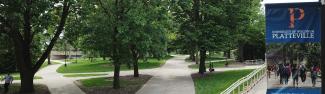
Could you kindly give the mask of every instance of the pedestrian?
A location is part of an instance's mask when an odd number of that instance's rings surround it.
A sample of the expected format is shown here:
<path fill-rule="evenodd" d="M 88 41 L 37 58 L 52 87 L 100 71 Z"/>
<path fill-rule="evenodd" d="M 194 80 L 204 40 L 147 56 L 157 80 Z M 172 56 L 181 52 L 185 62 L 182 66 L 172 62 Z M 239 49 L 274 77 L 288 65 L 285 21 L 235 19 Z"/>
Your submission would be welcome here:
<path fill-rule="evenodd" d="M 267 68 L 267 74 L 269 79 L 271 77 L 271 73 L 272 69 L 271 70 L 271 65 L 268 65 Z"/>
<path fill-rule="evenodd" d="M 303 65 L 301 65 L 299 69 L 300 71 L 300 75 L 302 83 L 304 83 L 306 80 L 306 67 Z"/>
<path fill-rule="evenodd" d="M 275 78 L 279 77 L 280 72 L 279 71 L 279 65 L 277 63 L 275 66 Z"/>
<path fill-rule="evenodd" d="M 299 78 L 298 74 L 299 72 L 296 64 L 293 64 L 292 67 L 292 75 L 293 83 L 293 87 L 298 87 L 298 79 L 299 81 L 298 77 Z"/>
<path fill-rule="evenodd" d="M 290 75 L 291 74 L 290 71 L 291 73 L 289 65 L 286 65 L 284 69 L 284 76 L 285 84 L 287 85 L 289 81 Z"/>
<path fill-rule="evenodd" d="M 5 88 L 4 93 L 7 93 L 9 90 L 10 83 L 11 85 L 13 80 L 14 80 L 12 76 L 11 76 L 9 72 L 2 80 L 3 81 L 4 80 L 5 81 L 4 86 L 4 90 Z"/>
<path fill-rule="evenodd" d="M 311 78 L 313 86 L 314 88 L 316 84 L 317 74 L 317 66 L 315 64 L 311 69 Z"/>
<path fill-rule="evenodd" d="M 279 65 L 279 70 L 280 80 L 280 84 L 283 84 L 284 80 L 284 65 L 282 64 Z"/>

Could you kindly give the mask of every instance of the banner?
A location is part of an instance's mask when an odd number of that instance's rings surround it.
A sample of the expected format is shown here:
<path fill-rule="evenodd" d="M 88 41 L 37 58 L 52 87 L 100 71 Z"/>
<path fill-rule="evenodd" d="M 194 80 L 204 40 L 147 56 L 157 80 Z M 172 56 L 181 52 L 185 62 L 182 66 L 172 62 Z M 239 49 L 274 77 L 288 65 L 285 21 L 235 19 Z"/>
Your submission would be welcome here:
<path fill-rule="evenodd" d="M 275 43 L 279 42 L 283 43 L 292 42 L 301 42 L 299 43 L 308 42 L 320 42 L 320 7 L 319 3 L 307 3 L 305 4 L 292 4 L 266 5 L 266 42 L 269 43 Z"/>
<path fill-rule="evenodd" d="M 320 19 L 321 15 L 320 10 L 320 3 L 292 3 L 288 4 L 265 4 L 266 22 L 266 48 L 267 76 L 267 88 L 268 86 L 267 94 L 321 94 L 321 86 L 322 82 L 321 77 L 320 61 L 321 51 L 320 38 L 321 34 Z"/>

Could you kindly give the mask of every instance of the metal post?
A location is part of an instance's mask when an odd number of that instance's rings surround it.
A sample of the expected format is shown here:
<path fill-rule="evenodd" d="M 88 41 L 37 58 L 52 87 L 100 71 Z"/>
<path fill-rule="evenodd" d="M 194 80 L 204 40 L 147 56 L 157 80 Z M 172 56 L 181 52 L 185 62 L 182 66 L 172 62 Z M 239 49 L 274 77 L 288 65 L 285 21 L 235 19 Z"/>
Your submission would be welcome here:
<path fill-rule="evenodd" d="M 64 54 L 65 54 L 64 58 L 64 62 L 65 62 L 64 66 L 67 67 L 66 61 L 67 57 L 67 51 L 66 53 L 67 47 L 66 46 L 66 42 L 65 40 L 64 47 L 64 51 L 65 49 Z"/>
<path fill-rule="evenodd" d="M 325 76 L 325 8 L 324 4 L 322 4 L 321 7 L 321 76 L 322 82 L 324 82 Z M 323 94 L 325 93 L 324 89 L 325 91 L 325 84 L 323 83 L 320 85 L 322 86 L 321 90 L 322 94 Z M 325 1 L 323 0 L 322 0 L 322 2 Z"/>

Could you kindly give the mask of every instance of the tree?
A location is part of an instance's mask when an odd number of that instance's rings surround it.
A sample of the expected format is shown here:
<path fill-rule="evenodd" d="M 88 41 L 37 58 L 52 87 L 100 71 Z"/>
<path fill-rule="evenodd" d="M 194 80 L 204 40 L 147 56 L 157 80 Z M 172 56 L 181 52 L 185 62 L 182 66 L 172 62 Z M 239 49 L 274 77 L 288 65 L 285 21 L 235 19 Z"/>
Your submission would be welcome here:
<path fill-rule="evenodd" d="M 167 4 L 169 4 L 165 1 L 149 1 L 143 0 L 145 1 L 130 0 L 130 6 L 128 7 L 131 7 L 127 13 L 126 18 L 129 20 L 126 20 L 125 24 L 127 24 L 127 28 L 128 28 L 124 34 L 126 40 L 132 55 L 132 59 L 134 72 L 134 77 L 139 77 L 138 66 L 138 60 L 141 58 L 145 58 L 149 55 L 146 54 L 151 54 L 155 57 L 159 58 L 165 56 L 167 39 L 166 38 L 166 32 L 170 26 L 170 21 L 168 13 Z"/>
<path fill-rule="evenodd" d="M 7 0 L 0 3 L 0 21 L 2 30 L 0 32 L 4 33 L 9 36 L 12 40 L 14 44 L 15 59 L 17 64 L 17 66 L 20 72 L 21 82 L 21 88 L 20 92 L 27 93 L 34 92 L 33 79 L 36 72 L 38 71 L 52 49 L 56 41 L 59 37 L 64 28 L 65 22 L 68 16 L 70 7 L 72 4 L 72 2 L 67 0 L 61 1 L 54 1 L 42 0 L 34 1 L 30 0 L 20 1 Z M 39 46 L 40 38 L 41 33 L 46 31 L 49 27 L 56 27 L 54 32 L 53 37 L 43 52 L 42 51 L 39 57 L 36 53 L 36 49 L 32 49 Z M 59 18 L 59 20 L 52 20 L 54 21 L 58 21 L 57 26 L 50 22 L 46 21 L 49 17 L 53 16 L 52 12 L 57 14 L 61 16 L 54 16 Z M 60 13 L 59 8 L 63 11 Z"/>
<path fill-rule="evenodd" d="M 77 28 L 81 30 L 71 32 L 67 32 L 66 35 L 71 37 L 78 36 L 80 37 L 77 39 L 71 38 L 72 41 L 78 42 L 81 50 L 86 51 L 93 53 L 98 53 L 101 55 L 108 56 L 112 62 L 114 66 L 114 77 L 113 86 L 115 89 L 119 88 L 119 79 L 120 65 L 124 63 L 129 65 L 131 61 L 133 65 L 134 71 L 134 76 L 137 77 L 139 76 L 138 69 L 138 60 L 141 58 L 146 58 L 148 54 L 152 54 L 152 56 L 159 57 L 163 56 L 166 49 L 166 39 L 165 28 L 168 27 L 169 22 L 167 21 L 168 17 L 167 12 L 167 6 L 163 5 L 165 1 L 157 1 L 135 0 L 130 0 L 126 1 L 122 0 L 97 0 L 96 2 L 84 1 L 82 4 L 83 8 L 80 9 L 80 13 L 78 13 L 80 21 L 76 22 L 82 24 L 75 27 L 73 25 L 73 21 L 71 24 L 71 30 L 77 30 L 73 28 Z M 107 35 L 111 35 L 108 38 Z"/>
<path fill-rule="evenodd" d="M 235 1 L 231 0 L 221 1 L 215 1 L 193 0 L 174 0 L 173 9 L 173 15 L 175 19 L 179 24 L 178 39 L 182 49 L 186 49 L 189 54 L 192 61 L 196 59 L 192 57 L 200 55 L 199 73 L 203 74 L 206 70 L 205 65 L 205 60 L 207 56 L 207 52 L 211 53 L 213 52 L 224 51 L 230 54 L 230 50 L 234 49 L 237 43 L 244 38 L 248 37 L 248 35 L 240 35 L 244 32 L 239 31 L 249 31 L 245 29 L 251 24 L 256 22 L 253 18 L 258 14 L 259 4 L 259 0 L 241 1 Z M 199 54 L 195 55 L 197 51 L 199 51 Z"/>

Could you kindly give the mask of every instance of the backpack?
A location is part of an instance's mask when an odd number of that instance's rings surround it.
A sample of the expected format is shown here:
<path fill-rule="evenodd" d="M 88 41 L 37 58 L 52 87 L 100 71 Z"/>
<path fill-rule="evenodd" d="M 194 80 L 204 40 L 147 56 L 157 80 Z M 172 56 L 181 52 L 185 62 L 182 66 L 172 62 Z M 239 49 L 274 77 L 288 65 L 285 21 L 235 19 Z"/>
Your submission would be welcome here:
<path fill-rule="evenodd" d="M 288 75 L 290 70 L 289 69 L 288 67 L 284 67 L 284 74 Z"/>

